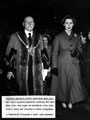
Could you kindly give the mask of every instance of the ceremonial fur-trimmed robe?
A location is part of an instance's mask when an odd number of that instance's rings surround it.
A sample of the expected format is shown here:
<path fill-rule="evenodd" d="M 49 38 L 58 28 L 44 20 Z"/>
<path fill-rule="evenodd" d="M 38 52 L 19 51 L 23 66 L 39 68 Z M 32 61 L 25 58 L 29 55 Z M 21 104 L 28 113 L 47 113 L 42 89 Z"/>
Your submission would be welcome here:
<path fill-rule="evenodd" d="M 20 95 L 27 95 L 31 94 L 29 90 L 30 86 L 31 88 L 32 86 L 33 92 L 32 94 L 37 95 L 42 95 L 43 93 L 43 87 L 42 72 L 42 68 L 41 51 L 41 43 L 42 39 L 41 35 L 34 32 L 32 38 L 32 45 L 33 51 L 32 49 L 32 53 L 31 55 L 29 51 L 28 53 L 28 47 L 29 43 L 28 38 L 27 38 L 25 33 L 23 32 L 16 32 L 16 33 L 11 35 L 10 40 L 7 47 L 6 53 L 7 59 L 9 56 L 10 52 L 12 48 L 16 51 L 16 54 L 13 53 L 11 58 L 10 61 L 10 66 L 13 66 L 11 65 L 12 63 L 12 58 L 14 62 L 14 68 L 16 71 L 16 78 L 19 88 L 18 86 L 19 90 L 18 91 Z M 32 70 L 30 70 L 29 66 L 31 62 L 32 66 Z M 31 86 L 29 81 L 31 81 L 31 79 L 33 84 Z M 31 76 L 31 72 L 28 71 L 32 71 L 32 74 Z"/>

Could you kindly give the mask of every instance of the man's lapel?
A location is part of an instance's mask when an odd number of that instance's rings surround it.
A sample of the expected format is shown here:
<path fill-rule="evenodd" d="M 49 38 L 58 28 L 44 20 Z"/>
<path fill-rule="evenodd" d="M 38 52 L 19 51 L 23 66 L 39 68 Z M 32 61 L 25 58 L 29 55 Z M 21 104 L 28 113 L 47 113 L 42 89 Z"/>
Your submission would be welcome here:
<path fill-rule="evenodd" d="M 23 41 L 26 45 L 29 45 L 29 42 L 27 37 L 24 31 L 20 31 L 22 32 L 19 32 L 19 34 Z"/>

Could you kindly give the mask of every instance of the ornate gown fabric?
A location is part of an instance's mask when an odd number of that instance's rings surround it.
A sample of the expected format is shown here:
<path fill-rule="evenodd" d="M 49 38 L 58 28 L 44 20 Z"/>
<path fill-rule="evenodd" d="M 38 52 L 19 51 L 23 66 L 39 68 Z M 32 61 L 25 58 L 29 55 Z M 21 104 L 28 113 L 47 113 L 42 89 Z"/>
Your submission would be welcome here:
<path fill-rule="evenodd" d="M 50 95 L 55 95 L 57 100 L 58 101 L 65 102 L 69 102 L 73 103 L 81 101 L 85 99 L 85 89 L 83 85 L 81 80 L 81 76 L 79 64 L 79 60 L 78 60 L 77 56 L 73 57 L 72 58 L 71 53 L 75 51 L 76 50 L 81 51 L 81 46 L 80 37 L 75 34 L 74 35 L 73 31 L 69 37 L 65 31 L 55 37 L 54 43 L 53 45 L 52 62 L 52 68 L 58 68 L 58 76 L 53 75 L 52 78 L 51 88 L 50 91 Z"/>

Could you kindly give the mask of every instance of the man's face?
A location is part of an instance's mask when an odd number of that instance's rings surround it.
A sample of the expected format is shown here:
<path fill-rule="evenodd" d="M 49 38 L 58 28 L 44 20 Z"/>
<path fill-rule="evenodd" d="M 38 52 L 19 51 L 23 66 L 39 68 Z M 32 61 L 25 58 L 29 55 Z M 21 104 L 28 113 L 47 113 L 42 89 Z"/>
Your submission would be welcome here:
<path fill-rule="evenodd" d="M 27 31 L 32 31 L 35 25 L 34 21 L 32 17 L 26 17 L 24 21 L 24 26 Z"/>
<path fill-rule="evenodd" d="M 65 26 L 65 30 L 70 31 L 71 31 L 74 25 L 73 20 L 69 18 L 70 19 L 66 19 L 64 25 Z"/>

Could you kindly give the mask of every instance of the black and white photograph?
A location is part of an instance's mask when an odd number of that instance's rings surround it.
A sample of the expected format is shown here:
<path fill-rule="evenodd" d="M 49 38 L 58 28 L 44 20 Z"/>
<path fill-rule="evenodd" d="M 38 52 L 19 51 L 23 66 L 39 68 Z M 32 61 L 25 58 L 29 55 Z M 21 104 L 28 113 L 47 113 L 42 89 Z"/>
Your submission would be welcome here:
<path fill-rule="evenodd" d="M 39 120 L 39 119 L 46 120 L 44 119 L 51 120 L 90 120 L 90 13 L 90 0 L 0 0 L 0 62 L 0 85 L 1 107 L 1 119 L 30 119 Z"/>

